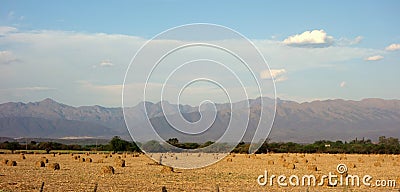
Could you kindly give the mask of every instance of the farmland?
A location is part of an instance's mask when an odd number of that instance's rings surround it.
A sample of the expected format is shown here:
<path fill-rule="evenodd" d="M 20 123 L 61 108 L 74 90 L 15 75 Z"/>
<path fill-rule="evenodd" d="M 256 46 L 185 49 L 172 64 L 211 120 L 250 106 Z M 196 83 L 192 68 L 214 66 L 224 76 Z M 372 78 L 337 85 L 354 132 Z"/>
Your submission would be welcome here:
<path fill-rule="evenodd" d="M 384 187 L 364 186 L 361 181 L 360 186 L 329 186 L 325 184 L 321 186 L 295 186 L 281 187 L 274 181 L 273 185 L 260 186 L 257 182 L 257 177 L 264 174 L 265 169 L 269 175 L 298 175 L 313 174 L 318 179 L 330 172 L 335 172 L 338 164 L 347 164 L 348 174 L 357 175 L 361 178 L 367 174 L 373 177 L 371 181 L 373 186 L 378 179 L 388 181 L 396 180 L 396 185 L 400 185 L 400 155 L 320 154 L 297 154 L 278 153 L 274 154 L 247 155 L 243 154 L 232 154 L 213 165 L 203 168 L 190 170 L 178 169 L 172 170 L 160 165 L 145 155 L 121 154 L 25 154 L 25 159 L 19 154 L 0 154 L 0 161 L 8 160 L 17 162 L 15 167 L 4 164 L 0 165 L 0 191 L 39 191 L 44 181 L 43 191 L 93 191 L 97 188 L 97 191 L 161 191 L 164 186 L 169 191 L 216 191 L 217 187 L 221 191 L 306 191 L 364 191 L 368 190 L 379 191 L 399 191 L 398 187 L 388 186 Z M 104 166 L 112 166 L 115 174 L 103 172 Z M 125 167 L 116 165 L 116 159 L 125 159 Z M 60 171 L 49 167 L 52 162 L 60 164 Z M 49 160 L 44 167 L 37 166 L 37 162 L 45 159 Z M 164 154 L 166 159 L 173 159 L 177 154 Z"/>

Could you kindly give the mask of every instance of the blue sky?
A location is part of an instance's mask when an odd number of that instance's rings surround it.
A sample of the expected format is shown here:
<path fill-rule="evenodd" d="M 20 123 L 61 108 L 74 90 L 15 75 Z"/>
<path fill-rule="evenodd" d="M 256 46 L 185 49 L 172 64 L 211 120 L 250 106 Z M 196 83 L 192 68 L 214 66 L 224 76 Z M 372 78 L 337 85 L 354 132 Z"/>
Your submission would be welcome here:
<path fill-rule="evenodd" d="M 120 1 L 116 2 L 98 1 L 2 1 L 0 8 L 0 94 L 0 102 L 15 101 L 35 101 L 50 97 L 62 102 L 73 105 L 85 105 L 98 104 L 108 106 L 120 106 L 120 95 L 119 88 L 129 61 L 142 44 L 155 35 L 169 28 L 184 24 L 201 22 L 218 24 L 234 29 L 252 40 L 266 58 L 270 66 L 274 70 L 278 97 L 302 102 L 317 99 L 341 98 L 357 100 L 372 97 L 391 99 L 400 99 L 400 92 L 398 88 L 400 64 L 400 24 L 398 24 L 400 1 L 302 1 L 184 1 L 172 0 L 170 1 Z M 300 42 L 306 38 L 313 38 L 321 34 L 324 42 L 316 47 L 314 42 Z"/>

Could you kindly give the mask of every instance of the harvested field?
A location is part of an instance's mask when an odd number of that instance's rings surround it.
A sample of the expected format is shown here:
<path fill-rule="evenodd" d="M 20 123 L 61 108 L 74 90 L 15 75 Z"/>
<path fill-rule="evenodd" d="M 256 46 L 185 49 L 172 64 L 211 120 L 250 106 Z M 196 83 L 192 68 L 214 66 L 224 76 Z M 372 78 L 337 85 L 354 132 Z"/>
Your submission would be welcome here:
<path fill-rule="evenodd" d="M 378 179 L 387 180 L 391 179 L 396 181 L 397 186 L 400 186 L 400 176 L 399 155 L 344 155 L 322 154 L 267 154 L 252 156 L 237 154 L 222 158 L 216 164 L 200 169 L 168 169 L 164 166 L 159 165 L 145 155 L 128 155 L 121 157 L 126 163 L 125 167 L 116 166 L 116 162 L 121 162 L 117 154 L 104 159 L 105 154 L 89 154 L 94 163 L 83 163 L 74 159 L 69 155 L 25 154 L 26 159 L 22 160 L 20 154 L 0 154 L 0 160 L 16 161 L 16 166 L 0 165 L 0 191 L 38 191 L 44 181 L 44 191 L 63 191 L 67 189 L 71 191 L 93 191 L 96 185 L 98 191 L 162 191 L 163 186 L 168 191 L 216 191 L 216 187 L 221 191 L 358 191 L 398 191 L 400 187 L 369 187 L 363 185 L 361 180 L 361 186 L 295 186 L 281 187 L 275 182 L 272 186 L 268 185 L 260 186 L 257 182 L 257 177 L 267 170 L 269 175 L 279 175 L 283 174 L 288 177 L 293 174 L 300 176 L 307 174 L 314 174 L 317 178 L 335 172 L 338 164 L 346 164 L 350 175 L 357 175 L 361 178 L 367 174 L 372 176 L 372 185 Z M 50 162 L 46 167 L 55 162 L 59 164 L 60 170 L 38 166 L 37 162 L 43 161 L 44 157 Z M 181 161 L 185 157 L 173 158 L 169 153 L 163 161 Z M 103 170 L 111 165 L 114 169 L 114 174 L 104 174 L 109 170 Z M 206 154 L 198 155 L 192 154 L 193 157 L 204 158 Z"/>

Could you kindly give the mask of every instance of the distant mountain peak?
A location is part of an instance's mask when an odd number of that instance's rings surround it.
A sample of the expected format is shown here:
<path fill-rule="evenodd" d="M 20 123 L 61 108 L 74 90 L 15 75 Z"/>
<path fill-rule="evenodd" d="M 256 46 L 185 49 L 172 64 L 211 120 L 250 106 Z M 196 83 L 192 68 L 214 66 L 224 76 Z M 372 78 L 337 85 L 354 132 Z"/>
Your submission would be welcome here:
<path fill-rule="evenodd" d="M 54 103 L 61 104 L 59 103 L 54 100 L 50 98 L 46 98 L 43 100 L 36 103 L 52 104 L 56 104 Z"/>

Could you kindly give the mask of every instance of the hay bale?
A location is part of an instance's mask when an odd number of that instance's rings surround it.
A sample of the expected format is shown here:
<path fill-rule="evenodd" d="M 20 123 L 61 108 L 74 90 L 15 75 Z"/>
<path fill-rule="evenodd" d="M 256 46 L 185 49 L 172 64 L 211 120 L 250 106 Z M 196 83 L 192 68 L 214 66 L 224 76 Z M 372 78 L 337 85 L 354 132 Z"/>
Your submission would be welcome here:
<path fill-rule="evenodd" d="M 57 163 L 51 163 L 47 166 L 49 169 L 56 170 L 60 170 L 60 165 Z"/>
<path fill-rule="evenodd" d="M 175 170 L 171 167 L 167 166 L 163 166 L 162 170 L 161 168 L 161 173 L 173 173 L 174 171 Z"/>
<path fill-rule="evenodd" d="M 7 159 L 3 159 L 2 162 L 2 164 L 7 165 L 7 164 L 9 160 Z"/>
<path fill-rule="evenodd" d="M 72 156 L 74 156 L 74 153 L 69 154 Z"/>
<path fill-rule="evenodd" d="M 121 159 L 116 159 L 115 164 L 117 167 L 125 167 L 125 160 Z"/>
<path fill-rule="evenodd" d="M 295 157 L 292 161 L 292 163 L 299 163 L 299 160 L 296 158 Z"/>
<path fill-rule="evenodd" d="M 228 162 L 232 162 L 232 158 L 227 158 L 226 162 L 227 161 Z"/>
<path fill-rule="evenodd" d="M 87 162 L 91 163 L 92 161 L 92 159 L 90 158 L 86 158 L 86 162 Z"/>
<path fill-rule="evenodd" d="M 286 167 L 289 169 L 295 169 L 295 164 L 291 163 L 288 163 Z"/>
<path fill-rule="evenodd" d="M 21 154 L 20 158 L 23 160 L 27 159 L 26 158 L 24 154 Z"/>
<path fill-rule="evenodd" d="M 49 162 L 47 158 L 46 157 L 42 157 L 41 160 L 46 163 L 48 163 Z"/>
<path fill-rule="evenodd" d="M 42 161 L 37 161 L 36 164 L 37 167 L 45 167 L 45 163 Z"/>
<path fill-rule="evenodd" d="M 257 158 L 256 154 L 252 154 L 248 156 L 250 157 L 248 158 L 256 159 L 257 159 Z"/>
<path fill-rule="evenodd" d="M 79 162 L 85 162 L 85 158 L 79 158 Z"/>
<path fill-rule="evenodd" d="M 308 160 L 304 158 L 304 159 L 301 160 L 302 163 L 307 164 L 309 161 Z"/>
<path fill-rule="evenodd" d="M 318 169 L 316 165 L 308 165 L 307 168 L 308 170 L 313 171 L 318 171 Z"/>
<path fill-rule="evenodd" d="M 7 166 L 17 166 L 17 162 L 15 161 L 11 161 L 11 160 L 7 162 Z"/>
<path fill-rule="evenodd" d="M 105 161 L 103 159 L 99 159 L 98 161 L 97 159 L 97 163 L 103 163 Z"/>
<path fill-rule="evenodd" d="M 268 160 L 267 164 L 270 165 L 274 165 L 274 161 L 272 160 Z"/>
<path fill-rule="evenodd" d="M 77 156 L 73 156 L 73 159 L 76 160 L 79 158 Z"/>
<path fill-rule="evenodd" d="M 356 165 L 354 163 L 350 162 L 348 165 L 348 168 L 356 168 Z"/>
<path fill-rule="evenodd" d="M 139 157 L 139 154 L 133 154 L 132 157 Z"/>
<path fill-rule="evenodd" d="M 114 174 L 114 172 L 115 172 L 113 167 L 111 166 L 103 166 L 102 169 L 102 173 L 105 174 Z"/>

